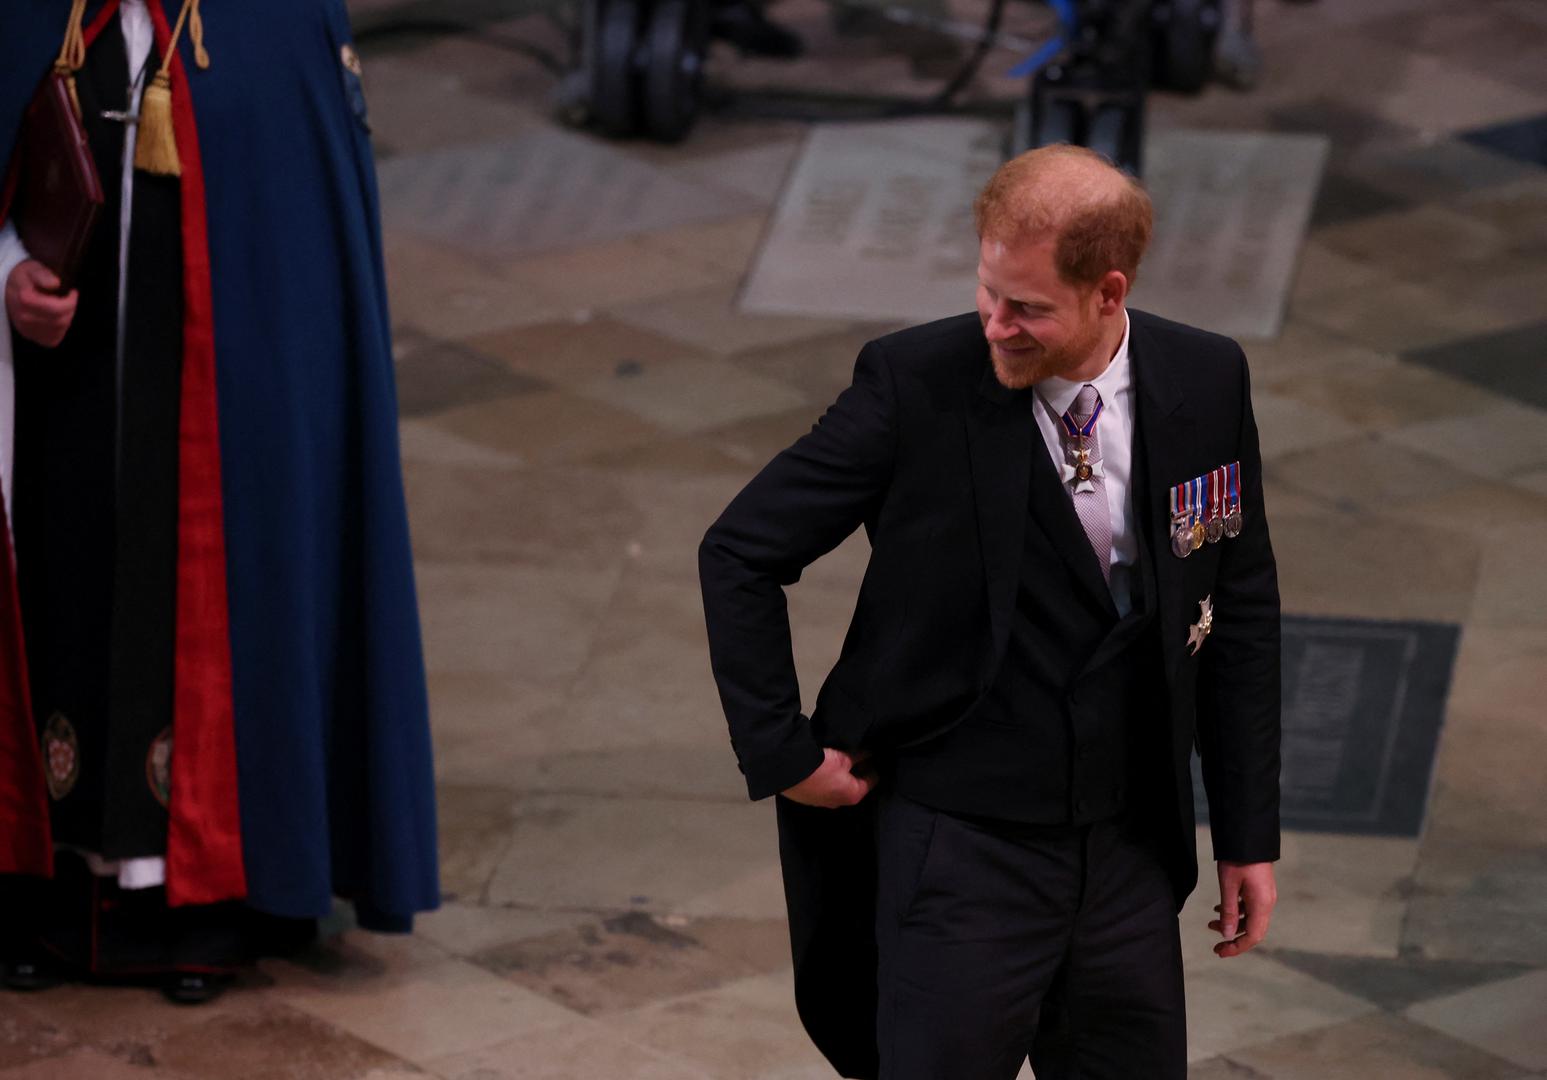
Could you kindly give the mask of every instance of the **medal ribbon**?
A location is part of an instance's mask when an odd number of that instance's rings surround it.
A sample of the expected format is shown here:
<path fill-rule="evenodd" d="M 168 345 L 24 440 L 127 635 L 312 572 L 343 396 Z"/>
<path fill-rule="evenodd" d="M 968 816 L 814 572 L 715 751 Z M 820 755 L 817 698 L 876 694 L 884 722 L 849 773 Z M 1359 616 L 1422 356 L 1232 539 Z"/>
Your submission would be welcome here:
<path fill-rule="evenodd" d="M 1093 432 L 1097 421 L 1104 407 L 1104 402 L 1098 397 L 1096 406 L 1091 415 L 1083 425 L 1076 425 L 1071 412 L 1067 411 L 1058 418 L 1071 438 L 1076 439 L 1078 444 L 1089 438 Z"/>
<path fill-rule="evenodd" d="M 1239 513 L 1241 505 L 1239 482 L 1239 462 L 1235 462 L 1226 467 L 1226 492 L 1227 504 L 1226 513 Z"/>

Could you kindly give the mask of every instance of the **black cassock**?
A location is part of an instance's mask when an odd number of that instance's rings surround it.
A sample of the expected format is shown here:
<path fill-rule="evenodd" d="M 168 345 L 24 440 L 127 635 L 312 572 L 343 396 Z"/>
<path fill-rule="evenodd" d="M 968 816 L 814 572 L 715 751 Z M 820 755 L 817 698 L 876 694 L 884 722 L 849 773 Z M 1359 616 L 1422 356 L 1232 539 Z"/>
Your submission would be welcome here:
<path fill-rule="evenodd" d="M 16 394 L 14 526 L 20 597 L 34 712 L 48 780 L 53 837 L 60 850 L 55 881 L 17 883 L 12 902 L 22 904 L 16 947 L 25 956 L 38 935 L 54 955 L 97 973 L 223 966 L 237 952 L 230 925 L 236 905 L 171 912 L 162 887 L 128 890 L 90 873 L 78 854 L 87 851 L 110 861 L 166 855 L 173 704 L 183 283 L 179 180 L 136 171 L 132 188 L 127 276 L 120 275 L 124 155 L 132 74 L 117 18 L 91 47 L 76 80 L 83 118 L 107 201 L 78 277 L 79 306 L 62 344 L 47 350 L 14 334 Z"/>

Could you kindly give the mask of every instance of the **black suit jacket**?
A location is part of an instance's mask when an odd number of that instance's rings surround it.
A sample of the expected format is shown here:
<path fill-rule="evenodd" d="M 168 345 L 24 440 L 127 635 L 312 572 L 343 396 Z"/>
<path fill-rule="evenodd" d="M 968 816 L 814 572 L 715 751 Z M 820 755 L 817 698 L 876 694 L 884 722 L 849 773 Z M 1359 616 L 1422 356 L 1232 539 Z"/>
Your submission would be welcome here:
<path fill-rule="evenodd" d="M 1071 504 L 1036 499 L 1054 470 L 1036 424 L 1034 391 L 1006 391 L 995 378 L 977 315 L 968 313 L 870 341 L 859 355 L 853 382 L 810 432 L 761 470 L 708 531 L 698 553 L 712 661 L 736 753 L 753 799 L 784 791 L 817 768 L 825 745 L 878 753 L 932 739 L 962 723 L 991 684 L 1005 651 L 1030 527 L 1046 533 L 1048 586 L 1082 592 L 1091 604 L 1111 603 Z M 1276 574 L 1262 498 L 1261 465 L 1244 354 L 1232 340 L 1131 310 L 1130 359 L 1135 386 L 1134 503 L 1154 584 L 1166 682 L 1157 695 L 1170 720 L 1170 785 L 1177 817 L 1171 862 L 1178 907 L 1197 881 L 1189 757 L 1195 744 L 1201 753 L 1216 859 L 1264 862 L 1278 857 L 1280 627 Z M 795 955 L 797 1005 L 814 1039 L 845 1076 L 874 1074 L 873 1011 L 873 843 L 869 811 L 814 811 L 780 799 L 781 850 Z M 802 714 L 783 588 L 862 525 L 873 548 L 848 635 L 809 718 Z M 1237 460 L 1241 463 L 1244 530 L 1183 560 L 1171 553 L 1168 494 L 1171 487 Z M 1213 632 L 1195 656 L 1186 644 L 1205 597 L 1213 602 Z"/>

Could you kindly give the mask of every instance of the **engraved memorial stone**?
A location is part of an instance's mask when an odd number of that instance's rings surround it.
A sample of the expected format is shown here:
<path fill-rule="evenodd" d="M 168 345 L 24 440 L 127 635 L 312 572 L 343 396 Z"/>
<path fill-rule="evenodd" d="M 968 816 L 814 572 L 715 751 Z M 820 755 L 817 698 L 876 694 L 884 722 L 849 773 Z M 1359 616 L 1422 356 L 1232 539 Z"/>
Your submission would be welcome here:
<path fill-rule="evenodd" d="M 1311 831 L 1412 837 L 1420 833 L 1459 635 L 1458 627 L 1443 624 L 1286 617 L 1283 626 L 1283 710 L 1282 821 L 1284 828 Z M 1207 819 L 1204 790 L 1196 756 L 1194 766 L 1195 799 L 1200 821 Z"/>

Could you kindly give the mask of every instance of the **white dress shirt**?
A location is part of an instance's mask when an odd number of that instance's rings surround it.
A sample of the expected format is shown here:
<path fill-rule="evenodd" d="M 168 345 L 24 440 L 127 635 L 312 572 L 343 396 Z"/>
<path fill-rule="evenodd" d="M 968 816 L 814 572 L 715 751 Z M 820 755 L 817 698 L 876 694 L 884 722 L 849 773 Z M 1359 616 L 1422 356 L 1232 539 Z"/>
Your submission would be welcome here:
<path fill-rule="evenodd" d="M 1089 382 L 1075 382 L 1054 376 L 1037 383 L 1034 389 L 1040 400 L 1036 415 L 1038 426 L 1056 468 L 1066 461 L 1060 417 L 1070 408 L 1083 385 L 1095 386 L 1104 408 L 1097 423 L 1105 492 L 1112 524 L 1112 540 L 1110 590 L 1119 615 L 1127 615 L 1132 608 L 1131 591 L 1132 569 L 1138 558 L 1138 541 L 1129 494 L 1133 459 L 1134 404 L 1129 351 L 1130 323 L 1124 310 L 1124 333 L 1115 355 L 1103 373 Z"/>

